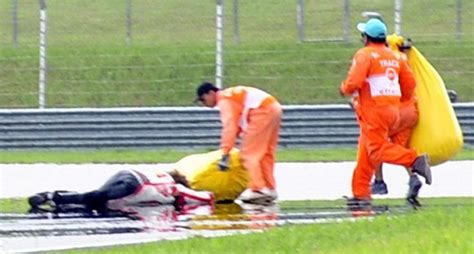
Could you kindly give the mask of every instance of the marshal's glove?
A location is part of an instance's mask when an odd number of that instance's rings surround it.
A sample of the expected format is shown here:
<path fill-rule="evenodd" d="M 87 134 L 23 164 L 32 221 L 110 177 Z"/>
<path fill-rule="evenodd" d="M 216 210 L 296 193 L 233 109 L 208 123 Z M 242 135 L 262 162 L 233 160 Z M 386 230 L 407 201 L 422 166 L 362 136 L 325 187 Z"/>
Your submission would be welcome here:
<path fill-rule="evenodd" d="M 222 157 L 220 161 L 218 163 L 219 169 L 222 171 L 226 171 L 229 167 L 229 155 L 227 154 L 223 155 L 222 156 Z"/>

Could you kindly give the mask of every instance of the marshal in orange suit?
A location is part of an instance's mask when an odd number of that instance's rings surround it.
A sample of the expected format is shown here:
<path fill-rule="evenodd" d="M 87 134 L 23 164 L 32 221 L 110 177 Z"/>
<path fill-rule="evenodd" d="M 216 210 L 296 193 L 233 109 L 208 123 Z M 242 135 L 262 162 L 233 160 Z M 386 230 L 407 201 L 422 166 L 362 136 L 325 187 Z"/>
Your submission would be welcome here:
<path fill-rule="evenodd" d="M 418 122 L 419 114 L 417 107 L 417 97 L 410 86 L 406 92 L 401 86 L 401 102 L 399 110 L 400 114 L 400 120 L 398 124 L 390 129 L 389 136 L 392 141 L 405 147 L 409 147 L 409 143 L 413 129 Z M 401 36 L 394 34 L 387 36 L 387 44 L 401 60 L 406 62 L 409 61 L 405 52 L 410 49 L 412 45 L 410 40 L 406 40 Z M 383 177 L 382 168 L 382 164 L 380 168 L 376 169 L 374 182 L 372 182 L 371 189 L 372 194 L 382 194 L 380 195 L 388 194 L 388 189 Z M 416 186 L 416 189 L 421 188 L 422 184 L 417 175 L 412 173 L 410 169 L 407 169 L 411 185 Z M 417 198 L 417 192 L 409 192 L 407 198 L 412 204 L 419 205 Z"/>
<path fill-rule="evenodd" d="M 431 170 L 428 163 L 429 159 L 425 154 L 418 156 L 416 151 L 405 147 L 390 140 L 389 135 L 391 127 L 398 125 L 400 120 L 400 111 L 401 91 L 413 92 L 415 87 L 415 80 L 411 70 L 406 61 L 402 61 L 385 43 L 387 31 L 385 24 L 381 20 L 373 18 L 366 23 L 359 23 L 358 28 L 362 33 L 364 47 L 358 50 L 354 55 L 351 67 L 346 78 L 342 83 L 339 90 L 342 95 L 352 96 L 354 108 L 356 113 L 360 129 L 356 167 L 353 173 L 352 184 L 353 199 L 348 200 L 348 205 L 369 204 L 371 199 L 370 182 L 375 170 L 384 162 L 403 166 L 424 177 L 427 184 L 431 184 Z M 410 185 L 409 192 L 418 192 L 419 187 Z"/>
<path fill-rule="evenodd" d="M 224 170 L 228 169 L 229 152 L 235 146 L 236 140 L 239 135 L 243 138 L 240 148 L 240 157 L 243 165 L 249 172 L 250 180 L 247 189 L 237 198 L 241 201 L 251 203 L 265 203 L 275 201 L 277 196 L 274 174 L 275 155 L 277 146 L 282 114 L 281 106 L 277 100 L 269 94 L 257 88 L 246 86 L 236 86 L 227 88 L 222 90 L 208 82 L 204 82 L 197 89 L 197 100 L 207 107 L 213 107 L 217 106 L 219 108 L 222 125 L 220 148 L 223 155 L 219 163 L 220 170 Z"/>

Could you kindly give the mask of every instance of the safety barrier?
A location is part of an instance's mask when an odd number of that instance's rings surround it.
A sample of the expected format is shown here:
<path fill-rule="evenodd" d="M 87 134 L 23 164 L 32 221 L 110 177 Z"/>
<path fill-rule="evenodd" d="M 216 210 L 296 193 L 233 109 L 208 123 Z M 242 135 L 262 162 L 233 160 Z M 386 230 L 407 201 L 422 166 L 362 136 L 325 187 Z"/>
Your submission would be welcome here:
<path fill-rule="evenodd" d="M 59 109 L 6 109 L 0 110 L 0 150 L 38 149 L 94 149 L 111 148 L 115 149 L 138 148 L 156 149 L 160 148 L 181 149 L 204 148 L 216 148 L 219 142 L 220 132 L 220 122 L 217 110 L 198 107 L 162 107 L 158 108 L 115 108 L 101 109 L 93 108 Z M 284 114 L 279 143 L 280 147 L 326 147 L 330 146 L 345 147 L 354 147 L 357 142 L 359 132 L 354 113 L 348 105 L 297 105 L 284 107 Z M 474 146 L 474 103 L 455 103 L 454 108 L 464 134 L 465 145 Z"/>

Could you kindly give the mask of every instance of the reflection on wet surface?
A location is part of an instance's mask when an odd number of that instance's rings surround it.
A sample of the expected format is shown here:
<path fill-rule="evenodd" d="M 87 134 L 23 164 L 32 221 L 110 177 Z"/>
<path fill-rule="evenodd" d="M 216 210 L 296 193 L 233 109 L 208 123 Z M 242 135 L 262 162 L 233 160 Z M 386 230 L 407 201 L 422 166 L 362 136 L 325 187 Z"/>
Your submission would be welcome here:
<path fill-rule="evenodd" d="M 225 204 L 198 206 L 185 206 L 178 210 L 173 206 L 137 207 L 126 207 L 128 216 L 115 214 L 109 217 L 76 213 L 64 214 L 0 214 L 0 241 L 5 252 L 22 252 L 77 248 L 149 242 L 154 241 L 183 239 L 196 236 L 213 237 L 243 233 L 261 232 L 270 228 L 284 225 L 326 223 L 344 221 L 370 217 L 380 214 L 390 214 L 408 211 L 406 207 L 375 206 L 365 210 L 352 210 L 345 207 L 310 207 L 295 209 L 280 209 L 278 204 L 265 205 L 241 204 L 232 203 Z"/>
<path fill-rule="evenodd" d="M 195 206 L 185 206 L 178 210 L 174 206 L 170 205 L 147 207 L 126 207 L 126 213 L 116 213 L 103 216 L 91 214 L 74 213 L 54 214 L 45 213 L 41 214 L 0 214 L 0 236 L 4 237 L 49 235 L 50 236 L 78 234 L 83 235 L 104 233 L 148 232 L 155 231 L 161 232 L 185 230 L 217 230 L 248 229 L 259 229 L 287 224 L 296 224 L 307 223 L 339 218 L 354 218 L 368 216 L 373 216 L 384 213 L 393 213 L 395 207 L 400 211 L 401 207 L 375 206 L 368 209 L 348 209 L 344 207 L 309 207 L 297 209 L 280 209 L 278 204 L 267 205 L 241 204 L 232 203 L 226 204 Z"/>

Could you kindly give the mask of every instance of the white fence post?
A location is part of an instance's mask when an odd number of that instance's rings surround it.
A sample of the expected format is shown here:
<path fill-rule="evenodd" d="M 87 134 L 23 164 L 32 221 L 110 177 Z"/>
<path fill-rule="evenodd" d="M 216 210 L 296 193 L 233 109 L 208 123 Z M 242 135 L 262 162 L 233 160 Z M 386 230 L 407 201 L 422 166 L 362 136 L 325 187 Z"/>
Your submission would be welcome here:
<path fill-rule="evenodd" d="M 126 7 L 126 44 L 129 45 L 131 44 L 132 38 L 132 0 L 127 0 Z"/>
<path fill-rule="evenodd" d="M 46 0 L 39 0 L 40 10 L 40 20 L 39 43 L 39 51 L 40 55 L 39 64 L 39 90 L 38 94 L 39 98 L 39 108 L 44 108 L 46 104 L 46 100 L 45 96 L 47 83 L 46 84 L 47 76 L 47 60 L 46 56 L 47 40 L 47 11 Z"/>
<path fill-rule="evenodd" d="M 304 42 L 305 40 L 305 33 L 304 28 L 305 30 L 304 17 L 304 0 L 297 0 L 296 10 L 297 18 L 296 16 L 297 22 L 297 26 L 299 42 Z"/>
<path fill-rule="evenodd" d="M 456 39 L 459 40 L 462 38 L 462 15 L 463 1 L 461 0 L 457 0 L 456 5 Z"/>
<path fill-rule="evenodd" d="M 351 39 L 351 23 L 350 18 L 351 20 L 350 9 L 350 1 L 348 0 L 344 0 L 343 5 L 343 38 L 345 42 L 349 42 Z"/>
<path fill-rule="evenodd" d="M 13 32 L 13 46 L 16 47 L 18 46 L 18 0 L 12 0 L 12 15 L 13 29 L 12 34 Z"/>
<path fill-rule="evenodd" d="M 395 32 L 397 35 L 401 35 L 402 31 L 401 32 L 402 20 L 402 4 L 403 0 L 395 0 L 394 17 L 394 28 Z"/>
<path fill-rule="evenodd" d="M 233 20 L 234 34 L 233 38 L 235 43 L 237 44 L 240 43 L 240 37 L 239 18 L 239 0 L 233 0 Z"/>
<path fill-rule="evenodd" d="M 222 88 L 223 80 L 223 68 L 224 70 L 223 51 L 224 38 L 223 36 L 224 22 L 223 17 L 224 19 L 224 0 L 217 0 L 216 11 L 216 72 L 215 76 L 216 80 L 216 85 L 218 88 Z"/>

